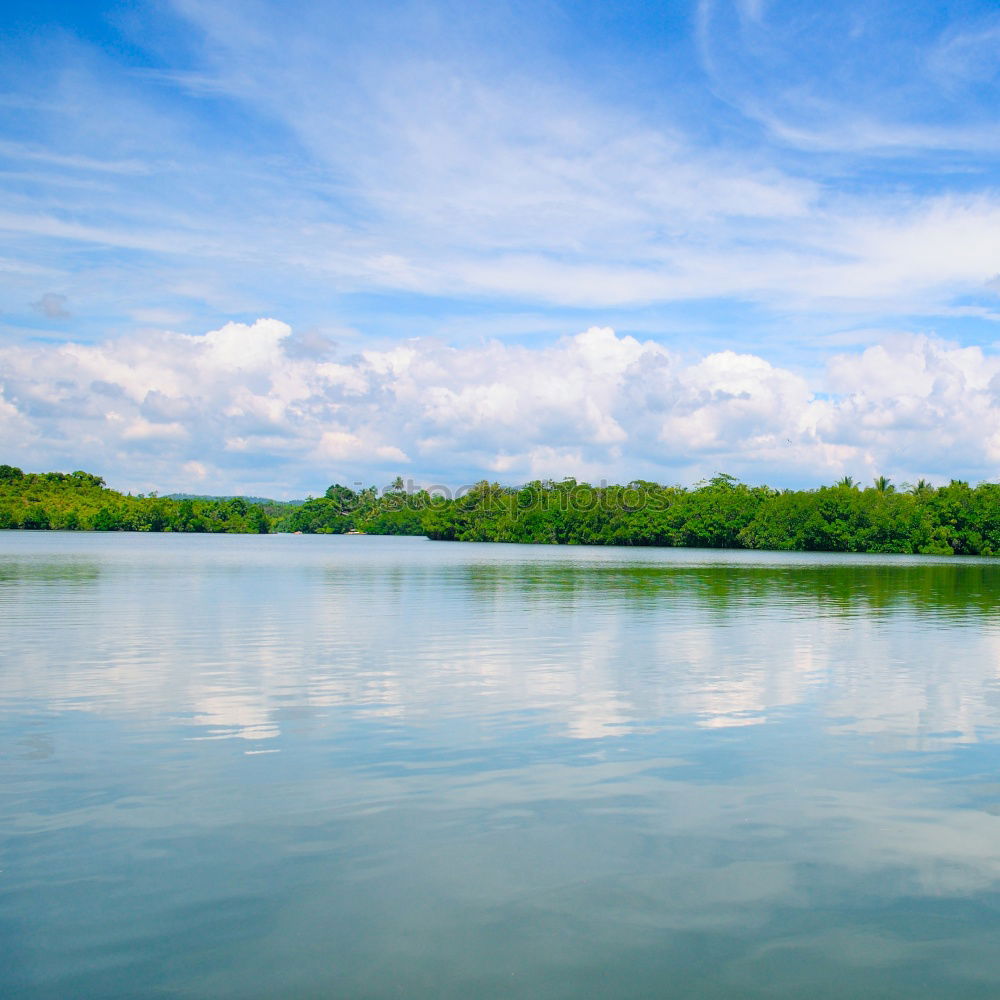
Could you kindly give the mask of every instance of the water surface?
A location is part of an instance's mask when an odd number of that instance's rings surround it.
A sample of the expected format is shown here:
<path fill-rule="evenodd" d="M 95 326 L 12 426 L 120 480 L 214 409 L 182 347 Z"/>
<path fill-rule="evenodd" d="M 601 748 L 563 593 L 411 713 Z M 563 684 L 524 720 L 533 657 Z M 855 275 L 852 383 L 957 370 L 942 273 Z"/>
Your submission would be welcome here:
<path fill-rule="evenodd" d="M 0 995 L 7 997 L 789 997 L 996 997 L 1000 992 L 1000 664 L 999 563 L 983 560 L 433 543 L 425 540 L 357 537 L 112 535 L 0 532 Z"/>

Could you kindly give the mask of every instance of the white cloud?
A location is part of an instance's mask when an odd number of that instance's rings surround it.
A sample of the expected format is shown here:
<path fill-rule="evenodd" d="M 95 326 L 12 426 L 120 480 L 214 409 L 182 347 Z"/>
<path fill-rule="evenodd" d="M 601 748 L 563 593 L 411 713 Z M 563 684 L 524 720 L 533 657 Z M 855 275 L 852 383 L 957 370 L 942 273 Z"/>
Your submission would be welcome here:
<path fill-rule="evenodd" d="M 26 265 L 42 257 L 39 246 L 66 248 L 68 270 L 78 266 L 78 245 L 114 258 L 100 285 L 130 294 L 125 308 L 139 316 L 188 315 L 193 303 L 227 314 L 280 308 L 288 300 L 316 302 L 331 291 L 376 290 L 468 299 L 484 296 L 530 304 L 631 309 L 641 304 L 729 298 L 822 314 L 846 309 L 865 314 L 871 326 L 886 312 L 941 311 L 964 293 L 980 292 L 997 267 L 1000 200 L 985 181 L 965 182 L 949 197 L 948 182 L 922 187 L 843 183 L 855 167 L 841 163 L 829 176 L 818 161 L 805 162 L 742 143 L 700 141 L 670 116 L 612 102 L 586 78 L 559 76 L 542 63 L 510 76 L 495 67 L 485 35 L 456 51 L 447 31 L 426 40 L 434 59 L 414 56 L 426 26 L 409 10 L 396 32 L 375 15 L 360 15 L 355 28 L 368 43 L 342 49 L 329 12 L 304 9 L 284 20 L 267 9 L 185 1 L 176 5 L 204 39 L 196 77 L 281 133 L 283 152 L 262 156 L 259 147 L 205 150 L 190 141 L 199 101 L 160 101 L 176 75 L 157 75 L 155 92 L 95 72 L 90 58 L 75 52 L 51 89 L 69 109 L 85 103 L 106 111 L 87 134 L 44 146 L 6 143 L 0 150 L 21 168 L 39 164 L 38 197 L 12 196 L 0 222 Z M 749 101 L 762 101 L 761 85 L 744 86 L 747 65 L 779 66 L 783 30 L 805 45 L 818 34 L 817 24 L 786 19 L 780 3 L 740 0 L 736 16 L 744 49 L 723 51 L 713 65 Z M 833 114 L 806 93 L 808 113 L 774 128 L 821 129 Z M 72 171 L 107 178 L 108 186 L 70 196 L 60 187 Z M 817 58 L 837 60 L 835 40 L 858 20 L 836 14 Z M 729 4 L 702 4 L 707 46 L 721 31 Z M 966 46 L 990 27 L 951 34 L 940 45 Z M 932 129 L 934 123 L 896 122 L 882 131 Z M 856 137 L 865 131 L 857 114 L 837 128 Z M 128 144 L 119 143 L 111 118 L 127 122 Z M 794 70 L 815 73 L 807 59 Z"/>
<path fill-rule="evenodd" d="M 208 474 L 208 470 L 204 464 L 197 461 L 193 460 L 185 463 L 182 468 L 185 475 L 191 479 L 197 481 L 205 480 Z"/>
<path fill-rule="evenodd" d="M 200 353 L 202 363 L 209 372 L 220 371 L 239 371 L 268 370 L 278 362 L 281 356 L 280 343 L 291 334 L 291 328 L 285 324 L 271 319 L 260 319 L 250 327 L 239 323 L 229 323 L 220 329 L 208 333 L 202 338 L 188 338 L 193 348 Z"/>
<path fill-rule="evenodd" d="M 377 443 L 370 434 L 361 435 L 342 430 L 330 430 L 322 433 L 314 455 L 319 462 L 330 463 L 356 462 L 365 465 L 371 465 L 374 459 L 386 462 L 410 462 L 408 457 L 399 447 Z"/>
<path fill-rule="evenodd" d="M 928 64 L 934 73 L 947 85 L 954 88 L 970 80 L 986 82 L 1000 73 L 1000 17 L 993 15 L 990 19 L 971 25 L 951 29 L 929 55 Z"/>
<path fill-rule="evenodd" d="M 612 88 L 585 58 L 571 66 L 560 62 L 541 7 L 528 18 L 500 3 L 458 25 L 426 14 L 437 6 L 402 4 L 390 20 L 372 4 L 347 14 L 324 5 L 246 5 L 178 0 L 173 5 L 191 27 L 185 65 L 144 73 L 66 39 L 56 71 L 33 79 L 38 129 L 21 141 L 2 143 L 5 255 L 0 291 L 26 309 L 8 335 L 36 328 L 28 306 L 54 287 L 69 294 L 81 339 L 134 323 L 204 328 L 218 318 L 279 314 L 300 328 L 400 329 L 416 313 L 424 330 L 495 329 L 513 314 L 544 314 L 530 332 L 595 322 L 663 329 L 684 310 L 689 327 L 740 349 L 761 350 L 790 311 L 822 335 L 846 315 L 867 328 L 926 325 L 928 316 L 993 323 L 981 302 L 1000 260 L 1000 205 L 992 157 L 998 132 L 988 107 L 972 107 L 970 84 L 954 78 L 967 54 L 975 55 L 975 79 L 983 89 L 995 22 L 951 18 L 950 27 L 901 40 L 882 3 L 847 3 L 813 16 L 777 0 L 704 1 L 700 6 L 708 77 L 675 80 L 652 100 L 650 68 L 637 60 Z M 922 148 L 929 158 L 883 174 L 867 155 Z M 940 149 L 957 145 L 981 152 L 957 168 Z M 516 52 L 504 55 L 494 43 L 498 28 L 517 34 Z M 720 94 L 769 131 L 719 110 Z M 247 127 L 220 130 L 219 116 L 232 110 Z M 931 100 L 947 76 L 953 97 Z"/>
<path fill-rule="evenodd" d="M 99 344 L 0 348 L 0 420 L 8 430 L 6 458 L 34 468 L 88 466 L 124 487 L 174 489 L 196 481 L 208 488 L 303 492 L 334 481 L 383 481 L 405 468 L 420 481 L 458 483 L 486 476 L 513 482 L 570 474 L 591 480 L 644 478 L 689 482 L 719 470 L 780 483 L 816 484 L 846 473 L 904 478 L 994 478 L 1000 471 L 1000 356 L 919 335 L 897 335 L 863 350 L 831 357 L 824 378 L 811 380 L 753 354 L 722 351 L 687 360 L 658 344 L 595 327 L 546 347 L 533 348 L 494 341 L 461 348 L 421 339 L 319 362 L 283 349 L 293 341 L 289 326 L 266 318 L 251 325 L 232 323 L 201 336 L 165 333 L 143 340 L 124 338 Z"/>
<path fill-rule="evenodd" d="M 187 437 L 187 433 L 184 427 L 177 422 L 163 423 L 154 423 L 140 417 L 130 421 L 121 433 L 122 441 L 147 440 L 157 440 Z M 109 420 L 120 415 L 117 414 L 108 414 Z"/>
<path fill-rule="evenodd" d="M 998 149 L 995 84 L 1000 64 L 995 53 L 999 22 L 992 12 L 983 20 L 969 11 L 948 10 L 943 17 L 940 5 L 908 4 L 904 16 L 894 0 L 844 0 L 821 10 L 784 0 L 762 4 L 744 0 L 698 0 L 697 21 L 701 60 L 716 95 L 765 128 L 773 140 L 812 152 L 907 157 L 926 152 L 954 151 L 980 154 Z M 900 30 L 901 15 L 906 19 L 905 32 Z"/>
<path fill-rule="evenodd" d="M 831 407 L 817 425 L 820 435 L 866 449 L 872 456 L 894 453 L 907 456 L 912 470 L 919 455 L 922 469 L 940 476 L 953 475 L 958 478 L 995 477 L 1000 463 L 1000 358 L 977 348 L 965 348 L 923 336 L 898 336 L 883 344 L 868 348 L 860 354 L 835 357 L 829 367 L 829 385 L 840 397 L 837 407 Z"/>

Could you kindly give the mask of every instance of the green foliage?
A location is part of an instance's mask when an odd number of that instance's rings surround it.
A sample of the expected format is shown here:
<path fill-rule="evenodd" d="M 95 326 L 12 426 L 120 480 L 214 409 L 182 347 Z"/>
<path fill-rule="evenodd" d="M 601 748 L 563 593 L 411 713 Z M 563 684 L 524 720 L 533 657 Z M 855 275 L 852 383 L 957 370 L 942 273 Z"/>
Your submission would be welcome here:
<path fill-rule="evenodd" d="M 555 483 L 534 482 L 516 490 L 483 481 L 462 496 L 425 511 L 422 520 L 428 537 L 444 540 L 678 546 L 809 551 L 1000 555 L 1000 485 L 985 483 L 975 488 L 958 481 L 937 490 L 924 480 L 906 492 L 898 492 L 888 479 L 879 476 L 868 489 L 861 489 L 851 476 L 830 487 L 797 491 L 748 486 L 727 475 L 719 475 L 690 489 L 637 481 L 626 486 L 594 487 L 571 480 Z"/>
<path fill-rule="evenodd" d="M 324 496 L 287 504 L 261 498 L 193 496 L 131 496 L 106 488 L 103 478 L 83 471 L 69 472 L 28 473 L 9 465 L 0 465 L 0 529 L 123 531 L 204 533 L 243 533 L 300 532 L 306 534 L 340 534 L 352 531 L 376 534 L 424 535 L 423 517 L 431 502 L 427 492 L 407 494 L 402 478 L 380 492 L 373 486 L 356 491 L 338 484 L 330 487 Z"/>
<path fill-rule="evenodd" d="M 45 530 L 50 528 L 51 524 L 48 512 L 41 504 L 33 503 L 28 505 L 22 514 L 20 526 L 23 529 Z"/>
<path fill-rule="evenodd" d="M 330 485 L 323 497 L 309 499 L 289 513 L 278 523 L 277 530 L 321 534 L 340 534 L 353 531 L 369 534 L 390 535 L 425 535 L 423 515 L 431 500 L 425 492 L 407 494 L 402 479 L 398 476 L 391 486 L 385 488 L 381 494 L 372 486 L 356 492 L 339 484 Z"/>
<path fill-rule="evenodd" d="M 350 517 L 343 512 L 339 503 L 326 497 L 311 498 L 291 512 L 282 523 L 283 530 L 308 534 L 341 534 L 351 530 L 353 523 Z"/>
<path fill-rule="evenodd" d="M 341 510 L 346 512 L 354 509 L 358 501 L 358 495 L 354 491 L 347 487 L 339 484 L 329 486 L 325 493 L 326 498 L 338 504 Z"/>
<path fill-rule="evenodd" d="M 101 507 L 98 511 L 93 514 L 90 519 L 90 529 L 96 531 L 115 531 L 120 529 L 122 525 L 121 519 L 117 512 L 107 507 Z"/>
<path fill-rule="evenodd" d="M 275 519 L 263 507 L 243 498 L 184 500 L 126 495 L 107 488 L 103 478 L 80 470 L 68 474 L 56 472 L 26 474 L 10 465 L 0 465 L 0 528 L 110 531 L 268 533 Z M 285 514 L 283 505 L 271 505 Z"/>
<path fill-rule="evenodd" d="M 372 486 L 356 491 L 338 483 L 305 502 L 283 503 L 240 497 L 136 497 L 109 490 L 100 477 L 84 472 L 27 474 L 9 465 L 0 465 L 0 528 L 112 531 L 341 534 L 425 535 L 440 540 L 646 546 L 686 546 L 807 551 L 1000 555 L 1000 484 L 985 483 L 975 487 L 959 480 L 937 489 L 924 480 L 898 490 L 883 476 L 864 489 L 850 477 L 814 490 L 781 490 L 749 486 L 723 473 L 690 489 L 641 481 L 620 485 L 593 486 L 573 479 L 531 482 L 517 488 L 483 480 L 452 498 L 433 497 L 425 491 L 409 492 L 400 478 L 381 491 Z"/>
<path fill-rule="evenodd" d="M 267 534 L 270 530 L 270 523 L 267 516 L 259 505 L 254 505 L 248 511 L 246 520 L 251 531 L 258 534 Z"/>

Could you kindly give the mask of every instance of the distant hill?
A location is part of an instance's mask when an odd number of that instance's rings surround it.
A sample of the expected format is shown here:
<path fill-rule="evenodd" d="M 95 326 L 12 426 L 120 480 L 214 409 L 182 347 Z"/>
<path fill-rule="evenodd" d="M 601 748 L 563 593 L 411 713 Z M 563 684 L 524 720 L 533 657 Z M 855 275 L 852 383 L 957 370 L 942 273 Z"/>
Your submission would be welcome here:
<path fill-rule="evenodd" d="M 205 495 L 185 493 L 173 493 L 164 495 L 164 498 L 179 501 L 185 500 L 210 501 L 230 501 L 239 498 L 250 504 L 265 506 L 284 506 L 289 507 L 300 506 L 305 503 L 304 499 L 297 499 L 282 501 L 261 497 L 237 495 Z"/>

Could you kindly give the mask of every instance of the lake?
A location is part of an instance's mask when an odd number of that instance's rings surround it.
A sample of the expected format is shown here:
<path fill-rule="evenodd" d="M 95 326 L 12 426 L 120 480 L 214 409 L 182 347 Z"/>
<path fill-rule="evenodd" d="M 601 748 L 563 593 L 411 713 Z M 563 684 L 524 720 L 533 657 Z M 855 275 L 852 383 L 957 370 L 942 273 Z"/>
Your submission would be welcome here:
<path fill-rule="evenodd" d="M 334 536 L 193 536 L 6 532 L 0 532 L 0 989 L 4 998 L 260 997 L 995 998 L 1000 991 L 1000 565 L 989 560 L 437 543 L 423 539 Z"/>

